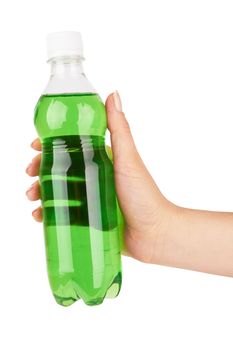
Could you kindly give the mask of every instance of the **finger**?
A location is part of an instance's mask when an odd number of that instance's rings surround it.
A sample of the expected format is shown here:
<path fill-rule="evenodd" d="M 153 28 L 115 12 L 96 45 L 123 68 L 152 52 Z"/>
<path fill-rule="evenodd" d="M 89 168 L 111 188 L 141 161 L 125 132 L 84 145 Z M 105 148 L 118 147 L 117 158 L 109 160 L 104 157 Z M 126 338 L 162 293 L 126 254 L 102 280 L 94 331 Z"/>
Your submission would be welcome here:
<path fill-rule="evenodd" d="M 34 176 L 38 176 L 39 172 L 40 165 L 41 159 L 41 153 L 39 154 L 35 157 L 33 158 L 31 163 L 28 166 L 26 170 L 26 172 L 28 175 L 33 177 Z"/>
<path fill-rule="evenodd" d="M 33 218 L 38 222 L 42 222 L 43 218 L 42 213 L 42 209 L 43 208 L 39 207 L 35 209 L 32 213 Z"/>
<path fill-rule="evenodd" d="M 122 110 L 122 107 L 120 97 L 117 91 L 108 96 L 106 103 L 107 118 L 108 126 L 111 136 L 111 142 L 113 153 L 114 163 L 116 162 L 122 166 L 127 165 L 127 167 L 135 167 L 137 164 L 140 165 L 141 159 L 137 151 L 130 129 L 129 125 Z"/>
<path fill-rule="evenodd" d="M 33 183 L 30 188 L 26 191 L 26 195 L 28 199 L 32 201 L 36 201 L 36 200 L 40 199 L 40 188 L 39 181 L 37 181 Z"/>
<path fill-rule="evenodd" d="M 41 151 L 41 143 L 39 138 L 37 138 L 31 143 L 31 147 L 36 150 L 39 151 Z"/>

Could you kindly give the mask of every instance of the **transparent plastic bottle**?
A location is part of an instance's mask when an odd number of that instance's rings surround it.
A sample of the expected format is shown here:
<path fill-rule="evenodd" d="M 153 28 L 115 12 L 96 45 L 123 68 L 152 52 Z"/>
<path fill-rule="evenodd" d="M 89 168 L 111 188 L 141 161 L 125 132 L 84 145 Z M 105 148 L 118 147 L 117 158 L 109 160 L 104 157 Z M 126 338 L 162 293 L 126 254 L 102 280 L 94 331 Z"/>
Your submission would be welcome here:
<path fill-rule="evenodd" d="M 102 303 L 105 297 L 115 297 L 119 293 L 121 285 L 121 262 L 119 228 L 118 222 L 120 213 L 117 203 L 114 182 L 113 165 L 106 152 L 105 146 L 106 116 L 104 104 L 84 75 L 82 66 L 83 54 L 81 38 L 79 32 L 60 32 L 50 34 L 47 39 L 48 61 L 51 65 L 51 77 L 44 93 L 40 98 L 36 106 L 34 122 L 42 144 L 42 158 L 40 170 L 40 179 L 48 276 L 51 288 L 56 301 L 61 305 L 66 306 L 70 305 L 80 298 L 88 305 L 96 305 Z"/>

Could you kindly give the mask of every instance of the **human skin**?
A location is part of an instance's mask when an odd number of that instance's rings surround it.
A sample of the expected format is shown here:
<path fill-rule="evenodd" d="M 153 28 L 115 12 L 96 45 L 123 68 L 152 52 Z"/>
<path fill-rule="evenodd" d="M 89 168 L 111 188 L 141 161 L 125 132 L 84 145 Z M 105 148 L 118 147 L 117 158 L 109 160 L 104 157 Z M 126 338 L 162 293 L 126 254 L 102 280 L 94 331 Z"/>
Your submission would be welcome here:
<path fill-rule="evenodd" d="M 166 199 L 147 170 L 137 150 L 127 121 L 123 112 L 120 98 L 118 93 L 114 92 L 107 97 L 106 104 L 108 128 L 110 132 L 117 197 L 125 219 L 125 231 L 124 235 L 126 254 L 143 262 L 170 266 L 228 276 L 233 276 L 233 213 L 197 210 L 180 207 Z M 34 177 L 38 176 L 41 158 L 41 152 L 32 161 L 26 169 L 28 175 Z M 26 193 L 29 200 L 35 201 L 40 199 L 40 189 L 38 180 L 31 186 Z M 43 220 L 42 208 L 38 207 L 32 213 L 35 220 L 39 222 Z M 38 138 L 31 143 L 34 150 L 41 151 L 41 145 Z"/>

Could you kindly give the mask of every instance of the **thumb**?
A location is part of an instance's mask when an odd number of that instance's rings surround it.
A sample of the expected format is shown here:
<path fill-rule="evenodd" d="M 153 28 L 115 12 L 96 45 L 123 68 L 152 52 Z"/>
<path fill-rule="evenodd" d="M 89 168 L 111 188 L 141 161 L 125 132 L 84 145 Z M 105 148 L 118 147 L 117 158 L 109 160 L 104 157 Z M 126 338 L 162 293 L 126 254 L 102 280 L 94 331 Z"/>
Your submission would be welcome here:
<path fill-rule="evenodd" d="M 107 121 L 111 137 L 111 144 L 113 153 L 113 157 L 114 165 L 121 168 L 127 165 L 127 168 L 135 168 L 136 164 L 141 162 L 141 160 L 136 148 L 130 129 L 129 124 L 125 117 L 125 115 L 122 110 L 122 106 L 120 97 L 118 92 L 116 91 L 109 95 L 106 101 Z"/>

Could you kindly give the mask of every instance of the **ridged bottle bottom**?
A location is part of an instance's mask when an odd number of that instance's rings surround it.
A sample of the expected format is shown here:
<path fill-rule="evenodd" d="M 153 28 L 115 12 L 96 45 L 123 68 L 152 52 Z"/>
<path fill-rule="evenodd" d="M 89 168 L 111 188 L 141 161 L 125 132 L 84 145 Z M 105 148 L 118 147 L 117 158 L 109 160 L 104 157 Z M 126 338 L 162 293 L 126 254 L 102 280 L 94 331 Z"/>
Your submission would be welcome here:
<path fill-rule="evenodd" d="M 45 229 L 45 236 L 48 276 L 52 292 L 58 304 L 65 306 L 69 306 L 79 299 L 81 299 L 88 305 L 96 305 L 101 304 L 105 297 L 109 298 L 113 298 L 117 296 L 120 290 L 121 284 L 121 260 L 118 228 L 116 227 L 108 231 L 104 231 L 85 226 L 78 226 L 47 226 Z"/>
<path fill-rule="evenodd" d="M 73 284 L 72 291 L 72 296 L 68 297 L 64 297 L 60 296 L 55 293 L 53 293 L 53 295 L 57 303 L 62 306 L 69 306 L 76 302 L 77 300 L 82 299 L 83 299 L 84 303 L 89 306 L 93 306 L 97 305 L 102 304 L 105 298 L 116 298 L 119 293 L 121 288 L 122 276 L 121 272 L 119 272 L 114 278 L 111 283 L 106 292 L 103 296 L 99 296 L 95 298 L 86 299 L 79 296 L 76 288 L 75 287 L 76 282 L 69 281 L 70 284 Z"/>

